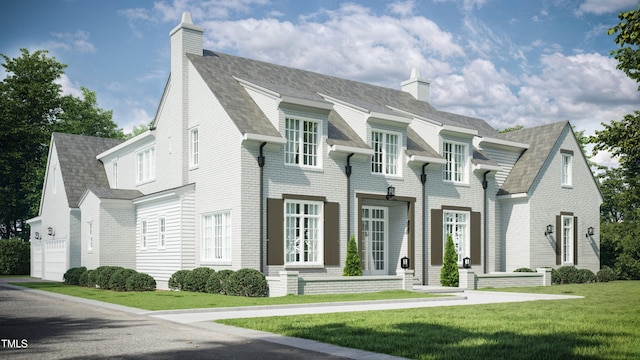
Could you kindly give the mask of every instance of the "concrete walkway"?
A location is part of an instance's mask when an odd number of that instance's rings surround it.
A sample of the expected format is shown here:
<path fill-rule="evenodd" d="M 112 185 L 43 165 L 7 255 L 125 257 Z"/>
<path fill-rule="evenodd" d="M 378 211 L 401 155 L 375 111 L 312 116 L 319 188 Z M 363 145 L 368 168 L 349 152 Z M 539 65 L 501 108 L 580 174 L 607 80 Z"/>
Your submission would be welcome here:
<path fill-rule="evenodd" d="M 336 346 L 303 339 L 287 337 L 275 334 L 223 325 L 212 321 L 224 319 L 333 313 L 436 307 L 441 306 L 457 306 L 534 301 L 573 299 L 583 298 L 581 296 L 496 292 L 474 291 L 470 290 L 451 292 L 449 297 L 435 298 L 329 303 L 261 306 L 163 311 L 150 311 L 106 303 L 36 290 L 27 291 L 35 291 L 44 295 L 63 298 L 69 300 L 103 307 L 119 311 L 123 311 L 152 317 L 176 323 L 185 324 L 245 338 L 265 341 L 352 359 L 398 359 L 392 356 Z"/>

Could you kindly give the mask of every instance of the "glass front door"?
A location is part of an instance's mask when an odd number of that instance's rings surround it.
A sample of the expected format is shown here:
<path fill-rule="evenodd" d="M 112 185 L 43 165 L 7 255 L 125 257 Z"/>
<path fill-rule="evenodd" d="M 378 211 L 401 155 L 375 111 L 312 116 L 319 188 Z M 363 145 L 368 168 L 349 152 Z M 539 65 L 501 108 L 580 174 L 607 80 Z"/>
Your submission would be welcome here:
<path fill-rule="evenodd" d="M 362 243 L 363 249 L 362 253 L 364 258 L 363 260 L 364 268 L 363 273 L 366 275 L 387 275 L 388 239 L 388 219 L 387 221 L 388 208 L 384 207 L 378 207 L 368 206 L 362 208 L 362 233 L 363 239 Z"/>

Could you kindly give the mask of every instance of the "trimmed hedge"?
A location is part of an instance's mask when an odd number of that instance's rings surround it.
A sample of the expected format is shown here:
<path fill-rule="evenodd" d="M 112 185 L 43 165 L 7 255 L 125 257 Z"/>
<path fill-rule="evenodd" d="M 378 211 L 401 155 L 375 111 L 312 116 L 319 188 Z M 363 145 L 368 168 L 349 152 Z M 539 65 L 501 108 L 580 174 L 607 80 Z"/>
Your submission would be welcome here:
<path fill-rule="evenodd" d="M 71 268 L 67 270 L 63 276 L 63 280 L 65 284 L 72 285 L 79 285 L 80 279 L 83 273 L 87 271 L 86 267 L 82 266 L 82 267 Z"/>
<path fill-rule="evenodd" d="M 206 284 L 206 292 L 211 293 L 217 294 L 228 295 L 227 290 L 227 281 L 235 272 L 231 270 L 220 270 L 222 271 L 215 272 L 211 275 Z"/>
<path fill-rule="evenodd" d="M 12 238 L 14 239 L 0 240 L 0 275 L 30 275 L 30 243 L 16 238 Z"/>
<path fill-rule="evenodd" d="M 156 283 L 155 279 L 146 273 L 141 273 L 137 272 L 132 275 L 127 279 L 126 284 L 126 291 L 155 291 L 156 287 Z"/>
<path fill-rule="evenodd" d="M 604 266 L 603 268 L 598 271 L 597 276 L 598 282 L 604 282 L 615 281 L 616 279 L 616 275 L 614 270 L 607 266 Z"/>
<path fill-rule="evenodd" d="M 536 272 L 535 270 L 528 268 L 517 268 L 519 269 L 515 269 L 514 272 L 523 272 L 532 273 Z"/>
<path fill-rule="evenodd" d="M 87 270 L 80 276 L 79 281 L 79 286 L 88 287 L 95 287 L 96 283 L 93 275 L 94 271 L 95 270 Z"/>
<path fill-rule="evenodd" d="M 185 282 L 186 276 L 192 271 L 190 270 L 179 270 L 172 274 L 172 275 L 169 280 L 168 285 L 171 290 L 183 290 L 185 287 Z"/>
<path fill-rule="evenodd" d="M 228 295 L 251 297 L 264 297 L 268 296 L 268 283 L 263 273 L 257 270 L 244 268 L 246 269 L 241 269 L 232 274 L 227 281 L 227 285 L 226 287 Z"/>
<path fill-rule="evenodd" d="M 585 269 L 578 269 L 573 266 L 561 266 L 556 270 L 554 276 L 554 270 L 552 270 L 552 284 L 564 284 L 587 283 L 596 282 L 598 278 L 591 270 Z"/>
<path fill-rule="evenodd" d="M 95 269 L 94 274 L 97 286 L 102 289 L 109 289 L 110 279 L 113 274 L 117 271 L 124 268 L 118 266 L 101 266 Z"/>
<path fill-rule="evenodd" d="M 206 292 L 206 284 L 211 275 L 216 272 L 213 269 L 205 267 L 200 267 L 194 269 L 187 274 L 184 279 L 184 285 L 183 290 L 195 292 Z"/>
<path fill-rule="evenodd" d="M 138 273 L 136 270 L 123 268 L 114 272 L 110 278 L 109 283 L 109 289 L 116 291 L 126 291 L 126 285 L 129 278 L 134 275 Z"/>

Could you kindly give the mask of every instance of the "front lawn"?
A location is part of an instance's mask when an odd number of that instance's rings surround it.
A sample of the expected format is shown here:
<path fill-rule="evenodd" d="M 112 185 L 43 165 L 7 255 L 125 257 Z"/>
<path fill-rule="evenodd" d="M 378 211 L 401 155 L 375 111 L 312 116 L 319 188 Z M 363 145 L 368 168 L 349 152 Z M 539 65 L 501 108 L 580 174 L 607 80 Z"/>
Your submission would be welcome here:
<path fill-rule="evenodd" d="M 415 309 L 244 319 L 223 320 L 219 323 L 259 330 L 376 352 L 417 359 L 640 359 L 640 281 L 617 281 L 609 283 L 579 284 L 532 288 L 496 289 L 496 291 L 510 291 L 581 295 L 584 299 L 541 301 L 485 305 L 441 307 Z"/>
<path fill-rule="evenodd" d="M 381 300 L 413 298 L 435 297 L 438 295 L 423 294 L 407 291 L 389 291 L 374 293 L 354 294 L 316 295 L 291 296 L 268 298 L 255 298 L 231 296 L 203 293 L 172 291 L 138 292 L 119 292 L 82 287 L 51 282 L 43 283 L 21 283 L 14 284 L 15 285 L 100 301 L 131 307 L 153 311 L 204 308 L 294 304 L 322 303 L 331 302 Z"/>

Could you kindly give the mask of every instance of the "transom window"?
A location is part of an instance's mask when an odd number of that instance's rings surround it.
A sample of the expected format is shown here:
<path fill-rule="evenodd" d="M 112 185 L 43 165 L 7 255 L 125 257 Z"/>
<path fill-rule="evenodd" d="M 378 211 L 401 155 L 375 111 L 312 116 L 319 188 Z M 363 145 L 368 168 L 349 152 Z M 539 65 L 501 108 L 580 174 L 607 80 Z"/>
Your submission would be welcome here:
<path fill-rule="evenodd" d="M 462 264 L 463 258 L 470 256 L 470 245 L 468 228 L 469 212 L 448 211 L 443 212 L 444 232 L 444 243 L 443 250 L 446 249 L 446 242 L 449 235 L 453 236 L 452 237 L 457 255 L 457 260 L 459 264 Z"/>
<path fill-rule="evenodd" d="M 449 142 L 443 142 L 443 155 L 446 161 L 446 163 L 443 168 L 443 181 L 460 182 L 467 182 L 467 160 L 468 156 L 467 145 L 465 144 Z"/>
<path fill-rule="evenodd" d="M 568 186 L 572 185 L 572 154 L 567 153 L 563 153 L 562 156 L 562 170 L 561 174 L 562 180 L 562 185 Z"/>
<path fill-rule="evenodd" d="M 137 154 L 137 182 L 139 183 L 153 180 L 155 177 L 155 146 L 153 146 L 140 151 Z"/>
<path fill-rule="evenodd" d="M 287 164 L 311 167 L 320 167 L 319 157 L 321 128 L 321 124 L 316 121 L 293 118 L 286 118 L 285 123 L 285 134 L 287 142 L 285 150 L 285 163 Z"/>
<path fill-rule="evenodd" d="M 231 261 L 231 211 L 223 211 L 212 214 L 204 215 L 202 219 L 203 237 L 203 247 L 202 260 L 217 261 Z"/>
<path fill-rule="evenodd" d="M 322 247 L 322 233 L 321 229 L 322 225 L 323 203 L 315 201 L 299 201 L 287 200 L 285 204 L 285 264 L 320 264 L 322 257 L 321 251 Z"/>
<path fill-rule="evenodd" d="M 562 216 L 562 262 L 566 264 L 572 263 L 574 258 L 573 254 L 574 248 L 573 250 L 574 226 L 574 216 Z"/>
<path fill-rule="evenodd" d="M 197 127 L 190 130 L 190 139 L 189 156 L 190 166 L 193 167 L 197 166 L 199 163 L 199 132 Z"/>
<path fill-rule="evenodd" d="M 399 168 L 398 164 L 399 152 L 399 135 L 395 133 L 389 133 L 385 132 L 373 131 L 371 135 L 371 145 L 374 151 L 371 168 L 372 173 L 391 175 L 399 175 Z"/>

